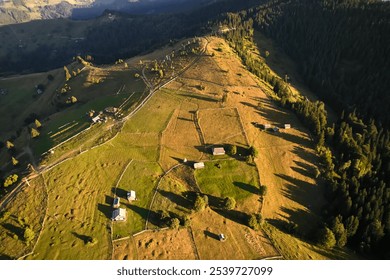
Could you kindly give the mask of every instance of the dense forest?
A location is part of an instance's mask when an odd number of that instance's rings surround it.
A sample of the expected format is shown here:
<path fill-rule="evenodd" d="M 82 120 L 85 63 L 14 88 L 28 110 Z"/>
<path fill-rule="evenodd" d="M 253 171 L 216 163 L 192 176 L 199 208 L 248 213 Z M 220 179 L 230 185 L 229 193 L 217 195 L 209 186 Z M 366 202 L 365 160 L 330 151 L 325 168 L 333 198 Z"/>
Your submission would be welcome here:
<path fill-rule="evenodd" d="M 225 35 L 249 70 L 270 84 L 280 105 L 293 110 L 314 134 L 317 144 L 317 150 L 322 160 L 322 177 L 326 180 L 328 205 L 323 210 L 324 224 L 316 237 L 311 237 L 313 241 L 328 238 L 330 234 L 338 247 L 347 245 L 372 258 L 390 258 L 390 136 L 388 128 L 389 120 L 389 60 L 388 53 L 390 45 L 390 4 L 376 1 L 292 1 L 275 0 L 263 5 L 234 14 L 228 14 L 222 24 L 232 27 L 233 31 Z M 324 104 L 303 99 L 295 100 L 292 95 L 287 83 L 270 72 L 264 60 L 255 58 L 247 49 L 248 42 L 253 44 L 253 28 L 261 31 L 276 40 L 297 63 L 300 67 L 301 73 L 314 92 L 332 105 L 341 116 L 335 124 L 327 124 Z"/>

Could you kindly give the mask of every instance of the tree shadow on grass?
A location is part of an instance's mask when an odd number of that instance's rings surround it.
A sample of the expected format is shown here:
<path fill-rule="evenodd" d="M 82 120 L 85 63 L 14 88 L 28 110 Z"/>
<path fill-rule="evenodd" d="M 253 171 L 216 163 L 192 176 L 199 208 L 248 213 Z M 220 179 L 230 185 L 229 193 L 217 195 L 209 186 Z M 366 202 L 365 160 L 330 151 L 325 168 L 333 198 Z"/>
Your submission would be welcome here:
<path fill-rule="evenodd" d="M 0 254 L 0 260 L 11 260 L 12 258 L 8 255 L 4 254 Z"/>
<path fill-rule="evenodd" d="M 123 189 L 118 187 L 116 190 L 116 196 L 127 200 L 127 196 L 128 190 Z"/>
<path fill-rule="evenodd" d="M 84 244 L 86 244 L 90 242 L 91 241 L 91 237 L 86 235 L 79 234 L 75 232 L 72 232 L 72 236 L 73 235 L 84 242 Z"/>
<path fill-rule="evenodd" d="M 276 176 L 285 180 L 288 183 L 285 183 L 285 187 L 282 191 L 283 195 L 288 198 L 300 204 L 309 208 L 310 207 L 309 202 L 309 198 L 318 196 L 318 190 L 317 186 L 311 183 L 283 174 L 275 174 Z"/>
<path fill-rule="evenodd" d="M 204 233 L 206 237 L 209 237 L 214 239 L 219 240 L 219 235 L 211 232 L 207 230 L 204 230 Z"/>
<path fill-rule="evenodd" d="M 112 218 L 112 214 L 113 210 L 111 206 L 109 205 L 107 205 L 99 203 L 98 206 L 98 210 L 104 214 L 106 218 L 110 219 Z"/>
<path fill-rule="evenodd" d="M 172 192 L 162 190 L 158 190 L 158 191 L 160 194 L 179 206 L 189 209 L 192 207 L 193 203 L 192 201 L 182 196 Z"/>
<path fill-rule="evenodd" d="M 306 177 L 311 178 L 312 176 L 312 174 L 305 169 L 298 167 L 290 167 L 292 170 Z"/>
<path fill-rule="evenodd" d="M 136 205 L 132 204 L 127 204 L 128 208 L 138 214 L 143 220 L 147 220 L 149 217 L 149 222 L 155 226 L 159 226 L 160 219 L 161 215 L 155 211 L 140 207 Z"/>
<path fill-rule="evenodd" d="M 105 195 L 105 203 L 109 205 L 112 205 L 114 200 L 114 198 L 113 197 L 109 195 Z"/>
<path fill-rule="evenodd" d="M 208 199 L 208 203 L 210 207 L 214 209 L 214 208 L 218 208 L 218 209 L 223 207 L 224 203 L 224 199 L 220 197 L 215 196 L 208 194 L 207 195 Z"/>
<path fill-rule="evenodd" d="M 313 146 L 314 144 L 310 139 L 301 137 L 301 136 L 296 135 L 289 133 L 288 134 L 288 130 L 281 130 L 280 132 L 274 133 L 274 135 L 289 142 L 307 147 Z M 281 126 L 282 124 L 278 125 Z"/>
<path fill-rule="evenodd" d="M 259 188 L 256 187 L 252 185 L 246 183 L 240 182 L 233 182 L 233 184 L 237 187 L 241 188 L 242 190 L 247 191 L 253 194 L 258 195 L 259 195 Z"/>
<path fill-rule="evenodd" d="M 250 103 L 248 102 L 247 102 L 241 101 L 243 102 L 239 102 L 244 105 L 252 108 L 258 110 L 258 106 Z"/>
<path fill-rule="evenodd" d="M 243 225 L 247 226 L 247 222 L 249 218 L 249 215 L 243 212 L 238 211 L 234 210 L 227 210 L 217 209 L 213 209 L 215 212 L 224 217 L 230 220 Z"/>
<path fill-rule="evenodd" d="M 24 233 L 24 231 L 22 227 L 16 226 L 10 223 L 4 223 L 6 224 L 2 224 L 3 228 L 4 228 L 10 232 L 17 235 L 19 239 L 23 239 Z"/>
<path fill-rule="evenodd" d="M 180 94 L 181 96 L 197 99 L 202 101 L 213 102 L 217 102 L 221 101 L 219 99 L 206 96 L 199 95 L 193 94 Z"/>
<path fill-rule="evenodd" d="M 318 156 L 315 154 L 304 149 L 300 146 L 294 146 L 293 153 L 298 156 L 302 159 L 308 162 L 314 162 L 318 161 Z"/>

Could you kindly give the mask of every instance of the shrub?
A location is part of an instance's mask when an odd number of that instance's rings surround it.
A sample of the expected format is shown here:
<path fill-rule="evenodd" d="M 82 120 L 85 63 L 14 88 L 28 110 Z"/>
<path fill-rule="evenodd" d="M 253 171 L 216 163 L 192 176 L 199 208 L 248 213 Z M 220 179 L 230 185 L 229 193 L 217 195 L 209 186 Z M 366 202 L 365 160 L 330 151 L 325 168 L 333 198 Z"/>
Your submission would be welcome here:
<path fill-rule="evenodd" d="M 172 218 L 170 221 L 170 225 L 169 225 L 171 229 L 175 229 L 179 228 L 180 224 L 180 220 L 177 218 Z"/>
<path fill-rule="evenodd" d="M 265 196 L 267 193 L 267 186 L 263 185 L 261 185 L 259 189 L 259 195 L 261 196 Z"/>
<path fill-rule="evenodd" d="M 229 144 L 228 146 L 227 144 L 227 153 L 230 155 L 236 155 L 237 151 L 237 147 L 238 146 Z"/>
<path fill-rule="evenodd" d="M 26 227 L 24 231 L 24 239 L 27 244 L 28 244 L 32 241 L 33 241 L 35 237 L 35 233 L 34 232 L 30 227 Z"/>
<path fill-rule="evenodd" d="M 224 200 L 223 208 L 227 210 L 231 210 L 235 208 L 236 204 L 236 202 L 234 198 L 230 197 L 226 197 Z"/>
<path fill-rule="evenodd" d="M 194 209 L 196 212 L 203 211 L 207 206 L 208 202 L 208 198 L 207 196 L 197 195 L 196 200 L 195 198 Z"/>

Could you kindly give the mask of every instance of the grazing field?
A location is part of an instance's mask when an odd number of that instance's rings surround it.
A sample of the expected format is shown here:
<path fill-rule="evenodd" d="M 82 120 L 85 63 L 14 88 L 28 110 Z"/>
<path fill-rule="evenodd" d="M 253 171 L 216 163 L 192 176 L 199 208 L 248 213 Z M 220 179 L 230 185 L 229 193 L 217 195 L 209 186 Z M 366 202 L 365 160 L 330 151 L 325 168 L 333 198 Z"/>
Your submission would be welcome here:
<path fill-rule="evenodd" d="M 240 211 L 243 213 L 256 213 L 260 208 L 259 195 L 259 180 L 256 168 L 238 160 L 222 160 L 220 161 L 214 161 L 206 162 L 204 169 L 195 170 L 195 177 L 199 187 L 203 193 L 210 195 L 209 202 L 210 206 L 218 207 L 222 199 L 226 197 L 232 197 L 237 201 L 236 210 Z"/>
<path fill-rule="evenodd" d="M 134 241 L 136 245 L 138 258 L 140 260 L 192 260 L 196 259 L 196 253 L 191 234 L 187 228 L 183 228 L 176 230 L 164 230 L 149 232 L 151 231 L 145 232 L 134 237 Z"/>
<path fill-rule="evenodd" d="M 121 240 L 114 241 L 113 244 L 113 252 L 112 259 L 115 260 L 136 260 L 138 259 L 137 252 L 134 239 L 131 235 L 129 238 L 125 238 Z"/>
<path fill-rule="evenodd" d="M 44 183 L 41 176 L 29 182 L 30 186 L 26 185 L 16 196 L 0 213 L 0 243 L 2 244 L 0 247 L 0 259 L 16 259 L 28 253 L 32 250 L 33 246 L 37 240 L 39 233 L 42 229 L 42 224 L 46 215 L 47 199 L 47 195 Z M 31 228 L 35 234 L 33 239 L 28 242 L 25 238 L 24 234 L 26 226 L 27 227 Z"/>
<path fill-rule="evenodd" d="M 123 176 L 118 185 L 118 187 L 115 191 L 117 197 L 121 198 L 121 208 L 127 209 L 127 220 L 123 222 L 113 222 L 113 237 L 116 239 L 134 234 L 144 229 L 150 203 L 153 195 L 153 191 L 157 184 L 159 176 L 162 174 L 162 170 L 158 164 L 154 162 L 142 162 L 132 161 Z M 128 202 L 126 195 L 131 190 L 136 191 L 137 201 Z"/>
<path fill-rule="evenodd" d="M 233 108 L 223 108 L 225 109 L 203 110 L 199 111 L 198 117 L 200 126 L 204 135 L 205 141 L 208 144 L 232 144 L 242 146 L 247 146 L 248 144 L 245 138 L 245 132 L 242 128 L 237 110 Z"/>
<path fill-rule="evenodd" d="M 222 259 L 226 260 L 243 259 L 259 259 L 271 256 L 277 256 L 278 254 L 273 247 L 262 233 L 261 231 L 253 231 L 239 221 L 238 222 L 231 220 L 231 218 L 222 216 L 209 208 L 206 208 L 203 212 L 196 214 L 192 220 L 191 226 L 197 250 L 198 250 L 200 259 Z M 222 233 L 226 236 L 226 241 L 220 241 L 218 235 Z"/>
<path fill-rule="evenodd" d="M 290 111 L 278 107 L 265 92 L 264 85 L 244 69 L 240 61 L 222 39 L 211 37 L 209 41 L 208 52 L 178 78 L 156 92 L 141 109 L 121 126 L 114 126 L 114 121 L 96 125 L 78 137 L 66 143 L 47 158 L 47 162 L 53 162 L 66 155 L 74 157 L 44 172 L 48 193 L 46 222 L 33 253 L 26 258 L 37 259 L 257 259 L 272 257 L 315 259 L 334 258 L 325 251 L 309 245 L 286 233 L 287 225 L 292 222 L 298 225 L 297 233 L 304 237 L 311 233 L 320 221 L 319 213 L 324 201 L 322 184 L 313 177 L 318 161 L 310 134 Z M 101 86 L 113 89 L 109 94 L 99 97 L 96 106 L 105 98 L 121 101 L 132 94 L 127 85 L 113 81 L 106 69 L 93 72 L 94 77 L 102 76 Z M 237 156 L 211 156 L 211 145 L 236 144 L 240 151 Z M 111 222 L 114 197 L 121 197 L 121 207 L 127 210 L 127 221 Z M 254 213 L 261 214 L 266 221 L 264 230 L 254 231 L 248 227 L 248 217 Z M 197 213 L 194 208 L 196 193 L 207 194 L 209 206 Z M 241 153 L 253 145 L 259 154 L 252 164 L 243 161 L 245 153 Z M 138 232 L 168 226 L 172 218 L 179 218 L 181 225 L 178 229 Z M 80 99 L 99 94 L 94 88 L 96 84 L 86 84 L 87 92 L 79 92 Z M 233 209 L 223 209 L 224 197 L 233 197 L 237 203 Z M 68 119 L 62 124 L 53 117 L 64 130 L 77 124 L 77 119 Z M 128 202 L 125 196 L 130 189 L 136 191 L 138 200 Z M 279 132 L 261 129 L 258 124 L 270 124 L 280 128 Z M 192 164 L 197 161 L 204 161 L 205 169 L 194 170 Z M 267 192 L 263 200 L 259 195 L 260 185 L 267 185 Z M 295 246 L 296 254 L 287 248 L 289 242 Z M 227 238 L 221 242 L 218 236 L 222 232 Z M 140 90 L 133 103 L 137 103 L 142 94 Z M 285 123 L 291 124 L 291 129 L 281 129 Z M 101 146 L 88 150 L 94 144 L 105 142 Z M 82 71 L 79 78 L 88 76 Z M 116 65 L 113 71 L 124 66 Z M 120 94 L 111 94 L 118 89 Z M 160 82 L 155 76 L 152 81 Z M 147 73 L 152 78 L 155 73 Z"/>

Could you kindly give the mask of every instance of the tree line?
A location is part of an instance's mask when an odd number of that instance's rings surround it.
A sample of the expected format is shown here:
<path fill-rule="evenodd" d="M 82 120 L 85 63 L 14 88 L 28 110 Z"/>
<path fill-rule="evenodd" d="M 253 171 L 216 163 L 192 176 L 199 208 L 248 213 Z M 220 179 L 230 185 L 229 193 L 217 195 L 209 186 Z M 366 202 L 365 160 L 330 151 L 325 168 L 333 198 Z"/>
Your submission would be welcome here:
<path fill-rule="evenodd" d="M 389 4 L 376 1 L 292 1 L 275 0 L 255 8 L 229 14 L 220 23 L 235 28 L 225 36 L 250 71 L 269 84 L 273 91 L 275 100 L 282 106 L 293 110 L 313 134 L 322 163 L 321 174 L 326 181 L 328 205 L 323 210 L 323 224 L 319 230 L 317 241 L 327 247 L 347 245 L 372 258 L 390 258 L 390 136 L 387 123 L 390 116 L 386 108 L 390 103 L 384 103 L 389 98 L 384 89 L 388 89 L 389 79 L 385 79 L 386 69 L 389 65 L 388 56 L 384 55 L 390 44 L 383 44 L 390 34 L 389 21 L 383 18 L 390 18 Z M 278 42 L 294 58 L 307 82 L 325 100 L 334 99 L 328 102 L 339 112 L 339 120 L 334 124 L 327 124 L 327 115 L 323 101 L 312 102 L 304 98 L 300 99 L 293 98 L 287 82 L 271 73 L 264 59 L 253 56 L 248 48 L 253 42 L 254 29 L 264 32 Z M 351 60 L 365 68 L 362 71 L 349 72 L 345 68 L 342 77 L 335 77 L 335 71 L 346 63 Z M 362 24 L 359 35 L 365 39 L 354 40 L 355 28 L 358 22 Z M 379 27 L 373 30 L 364 29 L 368 26 Z M 377 62 L 372 67 L 368 61 Z M 349 46 L 352 52 L 344 52 Z M 357 48 L 351 45 L 353 40 Z"/>

